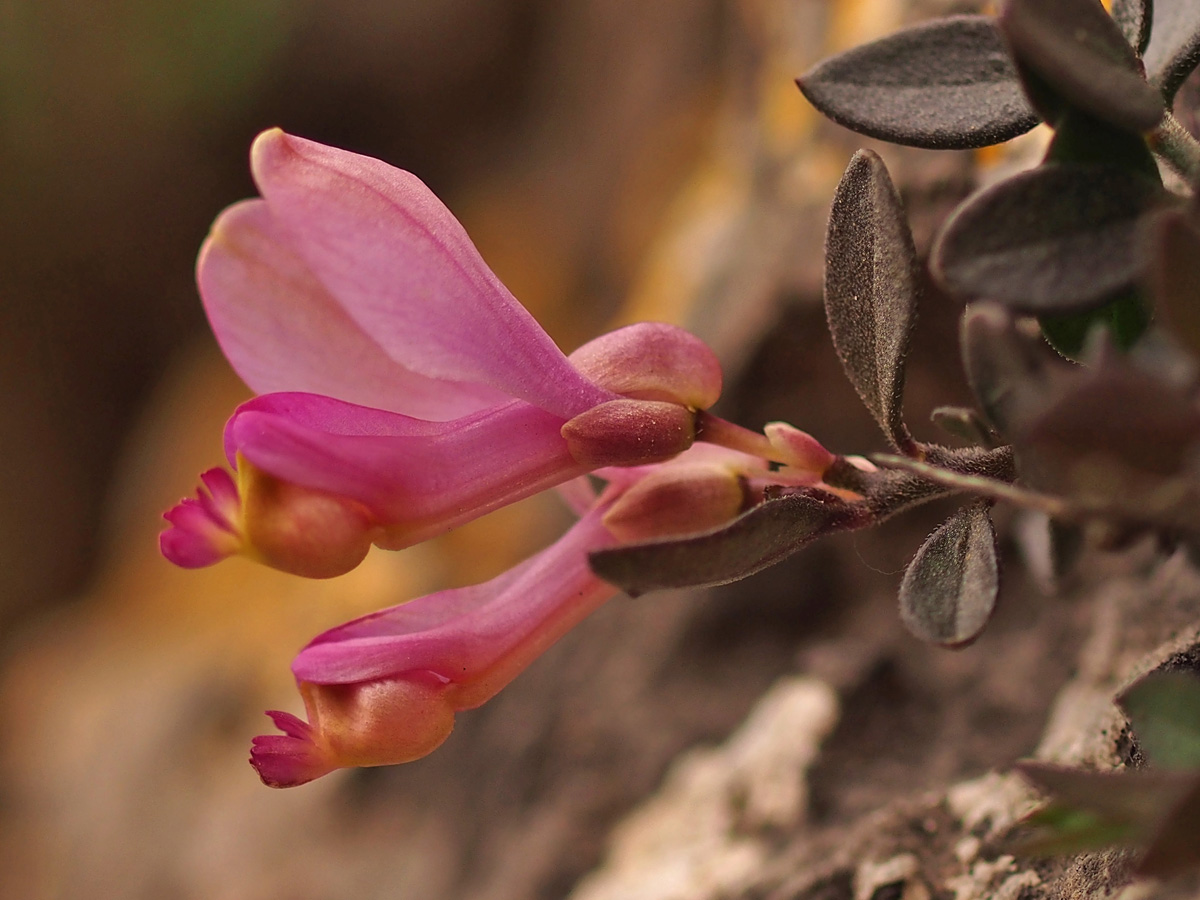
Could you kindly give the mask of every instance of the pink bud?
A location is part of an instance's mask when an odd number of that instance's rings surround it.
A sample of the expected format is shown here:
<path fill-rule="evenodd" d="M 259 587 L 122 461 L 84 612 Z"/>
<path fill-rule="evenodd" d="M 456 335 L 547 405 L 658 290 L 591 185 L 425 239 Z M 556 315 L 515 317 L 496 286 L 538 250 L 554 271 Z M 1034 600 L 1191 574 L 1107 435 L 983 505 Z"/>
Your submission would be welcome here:
<path fill-rule="evenodd" d="M 619 399 L 600 404 L 566 422 L 561 431 L 571 455 L 581 465 L 591 469 L 612 466 L 638 466 L 667 460 L 691 446 L 695 436 L 695 414 L 676 403 L 649 400 Z"/>
<path fill-rule="evenodd" d="M 706 463 L 677 463 L 658 468 L 637 482 L 615 501 L 603 517 L 604 526 L 620 541 L 633 542 L 701 532 L 726 524 L 748 506 L 745 480 L 728 466 Z"/>
<path fill-rule="evenodd" d="M 662 323 L 642 322 L 602 335 L 576 350 L 568 359 L 584 375 L 602 387 L 627 397 L 674 402 L 696 409 L 706 409 L 716 402 L 721 392 L 722 376 L 720 364 L 712 350 L 697 337 L 677 327 Z"/>
<path fill-rule="evenodd" d="M 773 422 L 765 426 L 764 432 L 771 446 L 778 454 L 780 460 L 790 467 L 812 473 L 818 481 L 837 457 L 807 433 L 785 422 Z"/>

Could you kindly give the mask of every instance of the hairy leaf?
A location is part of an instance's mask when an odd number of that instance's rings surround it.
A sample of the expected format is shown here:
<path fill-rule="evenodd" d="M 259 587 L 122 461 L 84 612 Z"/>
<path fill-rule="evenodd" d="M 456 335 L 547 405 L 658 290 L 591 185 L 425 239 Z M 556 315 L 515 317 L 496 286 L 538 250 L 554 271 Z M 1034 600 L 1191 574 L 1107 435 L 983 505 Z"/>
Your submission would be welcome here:
<path fill-rule="evenodd" d="M 1113 0 L 1110 13 L 1125 39 L 1135 50 L 1140 55 L 1144 52 L 1150 37 L 1151 23 L 1157 4 L 1152 0 Z"/>
<path fill-rule="evenodd" d="M 998 591 L 998 572 L 995 534 L 988 511 L 988 502 L 978 502 L 960 509 L 927 539 L 906 571 L 900 589 L 900 614 L 905 625 L 912 633 L 923 640 L 947 646 L 962 647 L 976 639 L 992 615 Z"/>
<path fill-rule="evenodd" d="M 1037 338 L 1021 331 L 1010 311 L 994 303 L 980 303 L 969 306 L 961 321 L 960 341 L 964 367 L 968 382 L 985 415 L 1000 434 L 1007 438 L 1043 409 L 1052 399 L 1052 386 L 1055 370 L 1062 367 Z"/>
<path fill-rule="evenodd" d="M 591 568 L 600 577 L 634 596 L 661 588 L 717 585 L 739 580 L 777 563 L 806 546 L 821 535 L 865 523 L 867 510 L 820 491 L 807 491 L 788 494 L 764 501 L 724 527 L 696 536 L 639 544 L 594 552 L 589 557 Z"/>
<path fill-rule="evenodd" d="M 1076 370 L 1045 408 L 1012 433 L 1019 460 L 1035 459 L 1039 482 L 1088 507 L 1106 509 L 1134 520 L 1196 530 L 1198 523 L 1197 484 L 1191 469 L 1200 441 L 1200 411 L 1195 407 L 1189 391 L 1125 361 L 1109 357 L 1102 364 Z"/>
<path fill-rule="evenodd" d="M 1130 719 L 1134 734 L 1152 765 L 1168 769 L 1200 769 L 1200 678 L 1187 672 L 1155 670 L 1142 678 L 1118 697 L 1118 702 Z"/>
<path fill-rule="evenodd" d="M 962 440 L 967 443 L 982 446 L 993 447 L 997 445 L 996 436 L 976 411 L 970 408 L 950 406 L 942 406 L 934 409 L 931 414 L 931 420 L 945 432 Z"/>
<path fill-rule="evenodd" d="M 1039 121 L 1022 92 L 1013 65 L 991 16 L 951 16 L 913 27 L 826 60 L 796 81 L 807 99 L 830 119 L 856 132 L 895 143 L 931 149 L 968 149 L 999 143 L 1029 131 Z"/>
<path fill-rule="evenodd" d="M 1096 0 L 1009 0 L 1001 13 L 999 25 L 1012 50 L 1014 57 L 1066 103 L 1109 123 L 1133 132 L 1142 132 L 1152 129 L 1161 119 L 1165 110 L 1161 95 L 1142 78 L 1135 52 L 1126 40 L 1117 24 Z"/>
<path fill-rule="evenodd" d="M 916 300 L 917 261 L 912 236 L 897 194 L 881 159 L 871 151 L 860 150 L 852 159 L 838 186 L 829 220 L 825 252 L 825 306 L 833 342 L 851 383 L 891 442 L 900 451 L 909 451 L 914 444 L 903 421 L 902 402 L 905 363 Z"/>
<path fill-rule="evenodd" d="M 1143 55 L 1147 76 L 1170 102 L 1185 79 L 1200 62 L 1200 5 L 1191 0 L 1154 0 L 1152 25 L 1150 39 Z"/>
<path fill-rule="evenodd" d="M 1065 313 L 1099 306 L 1138 278 L 1145 268 L 1139 232 L 1142 217 L 1162 195 L 1162 189 L 1147 179 L 1116 167 L 1047 164 L 999 183 L 975 195 L 959 207 L 938 236 L 931 257 L 931 269 L 950 292 L 968 298 L 986 297 L 1030 313 Z"/>

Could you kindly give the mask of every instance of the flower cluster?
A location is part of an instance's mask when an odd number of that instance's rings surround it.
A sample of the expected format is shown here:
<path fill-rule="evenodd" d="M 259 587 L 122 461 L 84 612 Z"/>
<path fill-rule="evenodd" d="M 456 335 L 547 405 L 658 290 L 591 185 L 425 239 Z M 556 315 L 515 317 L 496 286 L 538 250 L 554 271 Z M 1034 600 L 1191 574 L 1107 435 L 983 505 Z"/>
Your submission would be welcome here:
<path fill-rule="evenodd" d="M 756 435 L 704 412 L 719 398 L 722 372 L 714 355 L 699 339 L 674 326 L 647 322 L 608 333 L 566 357 L 485 265 L 458 221 L 416 177 L 381 162 L 274 131 L 255 140 L 250 163 L 261 197 L 236 204 L 218 217 L 198 259 L 197 280 L 210 323 L 230 363 L 258 396 L 236 409 L 224 432 L 229 466 L 204 472 L 198 494 L 168 511 L 160 545 L 165 557 L 183 567 L 205 566 L 239 553 L 297 575 L 328 578 L 351 570 L 374 544 L 391 550 L 410 546 L 535 492 L 560 485 L 580 514 L 580 520 L 554 545 L 488 583 L 432 594 L 345 624 L 313 639 L 292 664 L 308 718 L 269 712 L 282 734 L 255 738 L 251 761 L 267 785 L 299 785 L 339 767 L 397 763 L 426 755 L 448 736 L 456 713 L 488 700 L 558 638 L 616 591 L 588 570 L 588 552 L 618 544 L 691 533 L 719 526 L 761 500 L 765 483 L 816 484 L 834 458 L 811 437 L 781 424 Z M 590 472 L 607 482 L 597 496 L 584 476 Z"/>

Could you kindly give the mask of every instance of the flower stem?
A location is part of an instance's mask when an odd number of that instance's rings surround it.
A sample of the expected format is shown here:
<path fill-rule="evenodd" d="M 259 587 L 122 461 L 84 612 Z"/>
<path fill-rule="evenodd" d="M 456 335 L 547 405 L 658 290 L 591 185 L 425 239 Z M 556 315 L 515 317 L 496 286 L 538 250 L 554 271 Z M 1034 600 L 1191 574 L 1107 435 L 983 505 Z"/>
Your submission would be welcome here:
<path fill-rule="evenodd" d="M 696 439 L 719 446 L 739 451 L 771 461 L 782 463 L 786 462 L 764 434 L 755 432 L 711 414 L 706 411 L 702 411 L 697 414 L 696 423 Z"/>

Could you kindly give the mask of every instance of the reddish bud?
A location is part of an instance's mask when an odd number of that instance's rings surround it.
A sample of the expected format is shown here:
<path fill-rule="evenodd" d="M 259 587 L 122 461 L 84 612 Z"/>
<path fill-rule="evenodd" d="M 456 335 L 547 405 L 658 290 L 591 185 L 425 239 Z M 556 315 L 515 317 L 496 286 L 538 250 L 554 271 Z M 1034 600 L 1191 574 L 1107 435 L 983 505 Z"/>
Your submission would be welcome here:
<path fill-rule="evenodd" d="M 598 405 L 568 421 L 561 429 L 571 455 L 579 464 L 591 469 L 612 466 L 638 466 L 667 460 L 691 446 L 695 436 L 695 414 L 676 403 L 649 400 L 619 399 Z"/>

